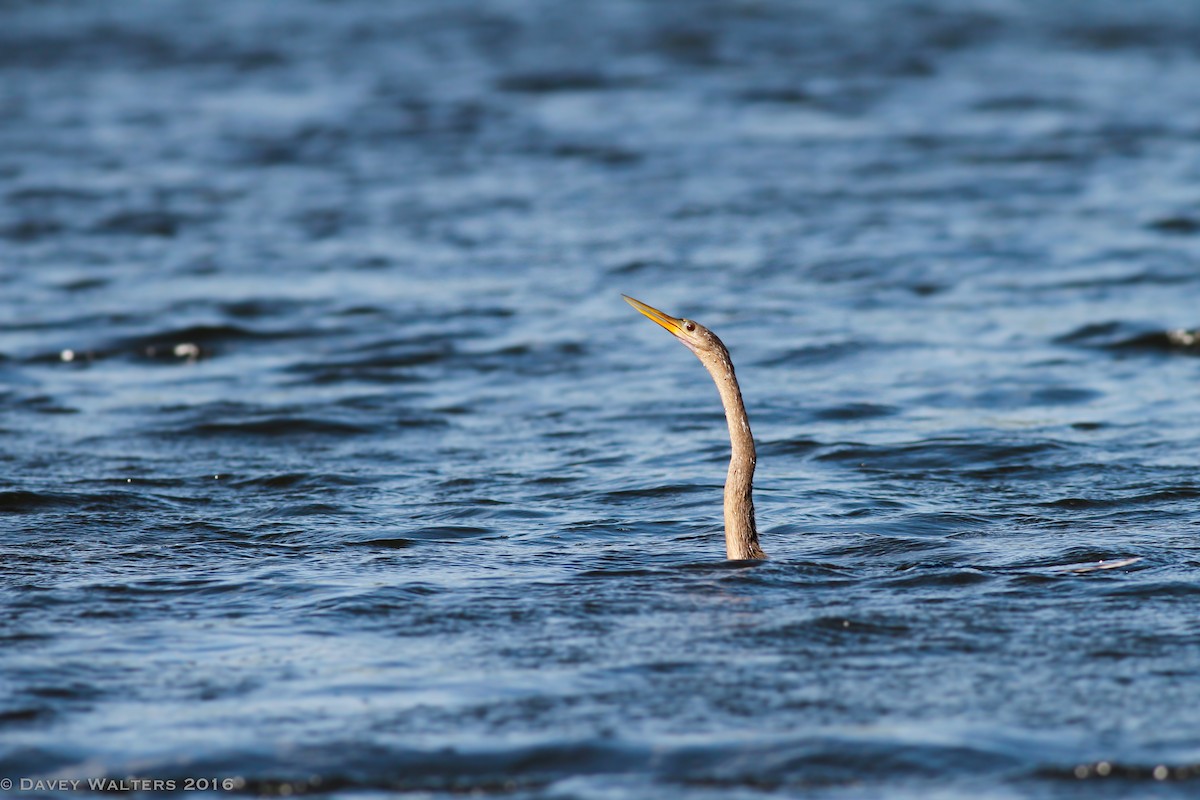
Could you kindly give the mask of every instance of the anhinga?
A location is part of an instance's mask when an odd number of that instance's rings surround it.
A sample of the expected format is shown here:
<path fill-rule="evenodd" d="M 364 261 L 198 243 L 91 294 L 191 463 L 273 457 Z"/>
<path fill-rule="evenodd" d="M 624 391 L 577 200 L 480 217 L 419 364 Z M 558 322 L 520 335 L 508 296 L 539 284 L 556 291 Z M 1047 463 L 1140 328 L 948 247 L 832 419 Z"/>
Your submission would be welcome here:
<path fill-rule="evenodd" d="M 735 560 L 767 558 L 758 542 L 752 494 L 752 484 L 756 461 L 756 452 L 742 396 L 727 348 L 714 333 L 692 320 L 675 318 L 628 296 L 622 295 L 634 308 L 670 332 L 696 355 L 714 379 L 724 407 L 732 448 L 731 458 L 724 491 L 724 511 L 727 558 Z"/>

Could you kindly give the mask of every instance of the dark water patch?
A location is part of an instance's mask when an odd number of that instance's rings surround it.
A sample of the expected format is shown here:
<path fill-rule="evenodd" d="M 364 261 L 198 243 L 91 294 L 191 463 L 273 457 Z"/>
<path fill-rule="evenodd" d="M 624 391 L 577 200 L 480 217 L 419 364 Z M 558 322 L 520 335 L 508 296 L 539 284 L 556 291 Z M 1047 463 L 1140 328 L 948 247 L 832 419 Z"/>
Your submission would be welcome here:
<path fill-rule="evenodd" d="M 0 236 L 12 242 L 20 244 L 32 243 L 55 237 L 67 230 L 68 225 L 61 220 L 47 217 L 26 217 L 0 226 Z"/>
<path fill-rule="evenodd" d="M 220 312 L 225 315 L 236 319 L 253 320 L 276 318 L 286 318 L 300 314 L 312 304 L 303 301 L 299 301 L 284 297 L 259 297 L 242 300 L 223 302 L 218 305 Z M 264 331 L 252 330 L 248 331 L 240 330 L 239 335 L 249 335 L 253 338 L 266 335 Z M 289 335 L 297 332 L 288 330 Z M 270 335 L 280 335 L 280 331 Z"/>
<path fill-rule="evenodd" d="M 1002 409 L 1011 409 L 1035 406 L 1055 406 L 1084 404 L 1102 396 L 1102 393 L 1096 390 L 1067 386 L 1042 385 L 1035 387 L 1007 386 L 983 390 L 963 399 L 971 405 L 985 408 Z"/>
<path fill-rule="evenodd" d="M 81 700 L 94 699 L 101 696 L 102 692 L 95 687 L 91 685 L 77 681 L 71 681 L 66 683 L 34 686 L 29 689 L 29 693 L 35 697 L 53 700 Z"/>
<path fill-rule="evenodd" d="M 1059 32 L 1061 36 L 1076 46 L 1103 51 L 1134 49 L 1160 50 L 1181 48 L 1186 51 L 1195 51 L 1195 36 L 1200 34 L 1200 29 L 1191 18 L 1181 19 L 1173 14 L 1160 20 L 1146 21 L 1127 19 L 1114 23 L 1103 21 L 1091 21 L 1083 25 L 1074 25 Z"/>
<path fill-rule="evenodd" d="M 333 436 L 337 437 L 365 435 L 376 431 L 373 427 L 332 419 L 308 416 L 268 416 L 260 418 L 234 422 L 198 422 L 181 431 L 173 433 L 199 437 L 220 436 L 267 438 L 281 438 L 315 436 Z"/>
<path fill-rule="evenodd" d="M 198 596 L 204 594 L 230 594 L 240 592 L 237 586 L 211 579 L 178 577 L 169 579 L 161 578 L 142 578 L 120 583 L 96 582 L 87 586 L 86 590 L 107 605 L 92 605 L 83 613 L 98 619 L 123 619 L 136 614 L 137 609 L 128 607 L 118 608 L 111 604 L 127 600 L 133 602 L 143 599 L 175 595 Z"/>
<path fill-rule="evenodd" d="M 390 85 L 390 77 L 379 81 L 375 91 L 381 102 L 370 109 L 364 109 L 353 127 L 347 128 L 343 123 L 328 129 L 338 132 L 336 139 L 345 136 L 345 148 L 349 152 L 367 142 L 380 147 L 389 147 L 397 143 L 426 145 L 432 150 L 439 150 L 456 143 L 464 144 L 487 132 L 490 126 L 508 124 L 510 116 L 504 104 L 477 97 L 450 98 L 444 97 L 434 99 L 413 95 L 411 89 Z"/>
<path fill-rule="evenodd" d="M 917 590 L 942 588 L 949 589 L 957 589 L 982 585 L 994 582 L 996 577 L 981 569 L 969 567 L 946 568 L 941 566 L 928 569 L 917 568 L 913 572 L 902 577 L 887 580 L 886 585 L 897 588 Z"/>
<path fill-rule="evenodd" d="M 845 500 L 840 494 L 834 494 L 828 501 L 830 515 L 840 519 L 848 519 L 873 518 L 878 515 L 893 512 L 902 512 L 911 506 L 907 503 L 895 500 L 887 500 L 865 499 L 856 496 Z"/>
<path fill-rule="evenodd" d="M 710 491 L 709 487 L 692 484 L 663 484 L 640 488 L 627 488 L 603 492 L 597 498 L 602 502 L 608 504 L 620 504 L 642 498 L 661 498 L 683 496 Z"/>
<path fill-rule="evenodd" d="M 310 605 L 307 610 L 315 614 L 338 620 L 347 617 L 367 617 L 379 619 L 404 618 L 411 612 L 415 604 L 426 604 L 434 600 L 442 591 L 435 586 L 416 582 L 405 582 L 400 584 L 374 588 L 368 591 L 345 595 L 322 597 Z"/>
<path fill-rule="evenodd" d="M 374 358 L 364 363 L 340 364 L 299 364 L 293 366 L 286 371 L 304 376 L 295 380 L 294 385 L 308 385 L 319 386 L 336 385 L 349 382 L 376 385 L 391 385 L 403 383 L 420 382 L 420 377 L 397 370 L 395 365 L 379 364 Z M 417 356 L 416 361 L 425 357 Z"/>
<path fill-rule="evenodd" d="M 94 328 L 102 330 L 113 325 L 123 325 L 137 322 L 141 318 L 125 311 L 115 312 L 106 311 L 94 312 L 85 312 L 73 311 L 69 316 L 63 316 L 60 307 L 46 308 L 46 313 L 36 316 L 14 315 L 10 320 L 0 321 L 0 331 L 13 332 L 54 332 L 79 328 Z"/>
<path fill-rule="evenodd" d="M 1129 336 L 1129 323 L 1112 321 L 1101 323 L 1088 323 L 1067 333 L 1055 337 L 1054 342 L 1061 344 L 1106 344 L 1111 345 L 1114 340 L 1118 341 Z"/>
<path fill-rule="evenodd" d="M 1158 262 L 1161 266 L 1130 270 L 1120 274 L 1110 274 L 1100 270 L 1098 275 L 1071 279 L 1051 284 L 1045 288 L 1061 291 L 1099 289 L 1136 285 L 1152 285 L 1171 286 L 1192 284 L 1196 279 L 1189 263 L 1176 252 L 1164 249 L 1154 252 L 1132 251 L 1122 251 L 1107 253 L 1097 259 L 1098 263 L 1145 261 Z"/>
<path fill-rule="evenodd" d="M 943 474 L 960 475 L 969 470 L 993 470 L 999 468 L 1034 467 L 1038 468 L 1056 453 L 1065 449 L 1064 445 L 1049 441 L 1010 444 L 955 437 L 930 437 L 923 441 L 898 445 L 877 445 L 845 444 L 836 446 L 817 456 L 817 461 L 848 464 L 862 471 L 897 473 L 913 472 L 928 476 Z"/>
<path fill-rule="evenodd" d="M 1080 387 L 1064 386 L 1054 386 L 1037 389 L 1030 394 L 1030 405 L 1054 406 L 1083 404 L 1103 396 L 1102 391 Z"/>
<path fill-rule="evenodd" d="M 642 155 L 632 150 L 599 143 L 575 142 L 560 142 L 550 147 L 549 151 L 555 158 L 566 159 L 577 159 L 590 162 L 594 162 L 612 167 L 633 164 L 641 160 Z"/>
<path fill-rule="evenodd" d="M 624 581 L 631 578 L 640 578 L 657 577 L 662 575 L 661 570 L 646 568 L 606 568 L 604 569 L 591 569 L 578 573 L 577 577 L 581 579 L 595 579 Z"/>
<path fill-rule="evenodd" d="M 980 111 L 985 111 L 1010 113 L 1018 113 L 1047 110 L 1052 111 L 1070 111 L 1077 110 L 1079 106 L 1075 99 L 1069 96 L 1049 96 L 1041 94 L 1005 94 L 987 98 L 975 103 L 973 109 Z"/>
<path fill-rule="evenodd" d="M 393 314 L 392 310 L 376 305 L 355 305 L 335 311 L 333 316 L 349 318 L 360 317 L 369 317 L 388 318 Z"/>
<path fill-rule="evenodd" d="M 406 536 L 414 540 L 433 542 L 452 542 L 499 535 L 496 531 L 484 527 L 460 525 L 433 525 L 406 531 Z"/>
<path fill-rule="evenodd" d="M 1190 603 L 1195 602 L 1195 598 L 1200 596 L 1200 586 L 1187 580 L 1177 580 L 1165 579 L 1110 587 L 1106 593 L 1111 596 L 1164 600 L 1175 599 Z M 1132 647 L 1132 651 L 1136 653 L 1138 648 Z M 1191 641 L 1188 637 L 1184 637 L 1187 643 Z"/>
<path fill-rule="evenodd" d="M 86 277 L 82 278 L 71 279 L 59 284 L 59 289 L 70 293 L 94 291 L 108 286 L 110 282 L 108 279 L 96 277 Z"/>
<path fill-rule="evenodd" d="M 888 564 L 893 568 L 906 569 L 922 565 L 925 559 L 933 559 L 935 555 L 954 550 L 952 545 L 940 539 L 902 537 L 880 533 L 866 534 L 858 533 L 843 543 L 824 547 L 820 553 L 823 558 L 854 563 Z M 915 557 L 923 560 L 914 561 Z M 936 556 L 939 561 L 942 556 Z"/>
<path fill-rule="evenodd" d="M 1131 506 L 1151 504 L 1165 504 L 1177 501 L 1190 501 L 1200 497 L 1200 488 L 1189 486 L 1160 488 L 1141 494 L 1126 494 L 1110 497 L 1067 497 L 1041 503 L 1042 507 L 1077 509 L 1089 509 L 1126 508 Z"/>
<path fill-rule="evenodd" d="M 853 570 L 837 563 L 810 561 L 789 561 L 772 561 L 769 569 L 754 573 L 750 576 L 755 580 L 799 581 L 806 585 L 816 581 L 839 581 L 845 579 L 854 579 L 858 577 Z M 774 536 L 776 531 L 771 531 L 770 535 Z M 778 572 L 773 568 L 778 566 Z"/>
<path fill-rule="evenodd" d="M 134 491 L 117 491 L 101 493 L 91 492 L 82 493 L 16 490 L 0 492 L 0 513 L 19 514 L 36 514 L 48 511 L 88 513 L 118 512 L 132 514 L 160 512 L 167 507 L 167 503 L 161 499 Z"/>
<path fill-rule="evenodd" d="M 62 406 L 53 398 L 45 395 L 37 395 L 22 398 L 19 402 L 19 405 L 37 413 L 44 414 L 75 414 L 79 413 L 79 409 Z M 1 395 L 0 399 L 4 399 Z"/>
<path fill-rule="evenodd" d="M 54 709 L 44 705 L 26 705 L 14 708 L 6 708 L 0 707 L 0 729 L 9 726 L 19 726 L 49 722 L 55 715 Z"/>
<path fill-rule="evenodd" d="M 1146 224 L 1148 229 L 1167 234 L 1186 236 L 1200 233 L 1200 220 L 1194 217 L 1179 215 L 1158 218 Z"/>
<path fill-rule="evenodd" d="M 93 226 L 92 232 L 100 234 L 169 238 L 174 238 L 184 226 L 197 221 L 194 217 L 164 210 L 125 210 L 110 215 L 101 220 Z"/>
<path fill-rule="evenodd" d="M 616 276 L 636 275 L 649 272 L 669 270 L 670 266 L 668 262 L 645 258 L 636 258 L 619 262 L 608 269 L 609 274 Z"/>
<path fill-rule="evenodd" d="M 913 512 L 896 503 L 887 504 L 877 503 L 873 505 L 876 515 L 887 508 L 904 509 L 902 517 L 895 523 L 897 527 L 896 532 L 911 536 L 943 536 L 977 532 L 988 528 L 995 524 L 995 519 L 987 515 L 962 511 Z"/>
<path fill-rule="evenodd" d="M 497 86 L 501 91 L 530 94 L 551 94 L 563 92 L 586 92 L 607 90 L 637 86 L 638 82 L 630 79 L 617 77 L 600 72 L 582 71 L 547 71 L 518 73 L 505 76 L 499 79 Z"/>
<path fill-rule="evenodd" d="M 948 291 L 950 287 L 942 284 L 923 282 L 914 282 L 907 285 L 908 290 L 918 297 L 931 297 L 942 293 Z"/>
<path fill-rule="evenodd" d="M 1124 322 L 1090 323 L 1054 339 L 1057 343 L 1096 348 L 1115 352 L 1140 351 L 1171 353 L 1200 354 L 1200 331 L 1185 329 L 1161 330 L 1147 330 L 1143 327 Z"/>
<path fill-rule="evenodd" d="M 120 67 L 132 69 L 170 66 L 238 63 L 234 57 L 238 52 L 233 42 L 196 41 L 146 29 L 136 30 L 116 21 L 106 22 L 89 21 L 77 31 L 66 32 L 25 28 L 4 37 L 0 65 L 6 68 L 34 68 L 52 70 L 67 68 L 90 70 Z M 273 61 L 270 50 L 254 50 L 242 57 L 247 66 L 259 63 L 268 64 Z"/>
<path fill-rule="evenodd" d="M 229 485 L 239 488 L 259 488 L 273 490 L 292 490 L 309 491 L 341 487 L 349 487 L 363 485 L 368 481 L 359 476 L 331 473 L 293 472 L 287 473 L 241 479 L 229 481 Z"/>
<path fill-rule="evenodd" d="M 294 503 L 277 506 L 272 509 L 274 515 L 280 518 L 301 518 L 330 516 L 341 517 L 347 516 L 346 508 L 338 504 L 314 502 L 305 502 L 303 503 Z"/>
<path fill-rule="evenodd" d="M 29 185 L 16 187 L 6 193 L 7 199 L 15 206 L 27 206 L 44 207 L 57 204 L 90 204 L 103 200 L 105 195 L 102 191 L 89 189 L 76 185 L 61 185 L 48 184 L 44 185 Z"/>
<path fill-rule="evenodd" d="M 792 349 L 773 357 L 758 362 L 753 366 L 766 368 L 784 366 L 810 366 L 828 364 L 850 359 L 860 354 L 872 350 L 870 343 L 858 341 L 856 342 L 835 342 L 808 346 Z"/>
<path fill-rule="evenodd" d="M 787 87 L 749 89 L 739 93 L 738 97 L 748 103 L 764 103 L 794 105 L 804 105 L 813 103 L 814 97 L 812 93 L 800 87 L 786 86 Z"/>
<path fill-rule="evenodd" d="M 481 305 L 471 304 L 464 307 L 457 307 L 448 309 L 439 307 L 428 312 L 441 319 L 474 321 L 483 320 L 500 320 L 511 319 L 519 313 L 509 306 L 497 305 Z M 445 334 L 435 331 L 430 337 L 436 338 Z M 480 335 L 479 331 L 469 332 L 476 337 Z M 454 340 L 460 339 L 461 335 L 454 337 Z"/>
<path fill-rule="evenodd" d="M 297 224 L 311 240 L 330 239 L 342 233 L 351 225 L 345 210 L 335 208 L 311 208 L 298 213 L 295 218 Z"/>
<path fill-rule="evenodd" d="M 784 440 L 767 441 L 759 443 L 759 457 L 785 456 L 789 455 L 802 456 L 807 456 L 827 446 L 826 443 L 805 437 L 798 437 Z"/>
<path fill-rule="evenodd" d="M 863 582 L 866 578 L 856 567 L 829 561 L 809 561 L 784 559 L 777 550 L 771 550 L 776 555 L 765 562 L 746 561 L 712 562 L 701 565 L 666 565 L 662 568 L 668 572 L 681 571 L 702 576 L 708 575 L 728 584 L 732 588 L 744 588 L 751 591 L 779 591 L 787 593 L 813 593 L 823 596 L 835 595 Z M 773 534 L 763 536 L 764 543 L 776 541 Z"/>
<path fill-rule="evenodd" d="M 343 439 L 406 429 L 419 430 L 444 427 L 447 423 L 439 417 L 419 411 L 382 405 L 369 398 L 350 398 L 345 401 L 304 408 L 264 408 L 247 403 L 233 403 L 217 401 L 155 409 L 154 422 L 156 427 L 146 432 L 157 437 L 217 438 L 227 440 L 300 440 L 318 438 Z"/>
<path fill-rule="evenodd" d="M 1025 145 L 1008 150 L 966 153 L 962 157 L 965 162 L 978 165 L 1009 164 L 1075 164 L 1092 160 L 1093 155 L 1083 151 L 1069 149 L 1060 145 L 1040 145 L 1034 146 Z"/>
<path fill-rule="evenodd" d="M 83 481 L 82 485 L 93 485 L 128 488 L 134 487 L 140 490 L 152 489 L 161 490 L 176 490 L 187 486 L 187 479 L 153 474 L 153 467 L 139 464 L 128 464 L 114 470 L 122 477 L 90 477 Z M 157 496 L 166 497 L 166 492 L 159 492 Z"/>
<path fill-rule="evenodd" d="M 754 570 L 763 566 L 763 562 L 759 560 L 712 560 L 696 563 L 688 563 L 673 565 L 670 569 L 685 573 L 700 573 L 717 577 L 740 573 L 747 570 Z"/>
<path fill-rule="evenodd" d="M 449 341 L 428 341 L 416 343 L 406 341 L 390 345 L 373 345 L 365 350 L 366 354 L 348 354 L 344 356 L 326 356 L 318 361 L 305 361 L 288 366 L 285 372 L 303 376 L 319 384 L 339 383 L 344 381 L 379 382 L 416 379 L 402 370 L 444 362 L 456 355 L 458 349 Z"/>
<path fill-rule="evenodd" d="M 525 377 L 542 377 L 561 374 L 565 371 L 586 371 L 589 361 L 584 357 L 589 353 L 585 342 L 558 342 L 516 343 L 492 350 L 458 352 L 455 357 L 455 366 L 483 374 L 510 373 Z"/>
<path fill-rule="evenodd" d="M 327 168 L 337 166 L 343 158 L 350 135 L 341 125 L 305 124 L 294 130 L 269 133 L 264 132 L 244 133 L 229 137 L 224 155 L 231 166 L 258 168 L 289 167 Z M 341 231 L 340 223 L 346 213 L 341 209 L 330 209 L 331 216 L 323 218 L 312 216 L 312 209 L 296 212 L 293 218 L 310 237 L 318 239 L 333 235 Z"/>
<path fill-rule="evenodd" d="M 415 541 L 409 538 L 389 537 L 391 538 L 379 538 L 357 541 L 350 541 L 346 542 L 346 546 L 359 547 L 365 547 L 389 550 L 405 549 L 414 545 Z"/>
<path fill-rule="evenodd" d="M 815 410 L 812 415 L 817 419 L 835 421 L 853 421 L 891 416 L 897 413 L 897 408 L 862 402 L 857 402 Z"/>
<path fill-rule="evenodd" d="M 692 67 L 712 67 L 719 66 L 721 62 L 717 51 L 718 36 L 716 32 L 695 25 L 685 26 L 672 25 L 663 27 L 653 33 L 648 43 L 652 50 L 678 63 Z"/>
<path fill-rule="evenodd" d="M 911 626 L 901 622 L 888 622 L 866 619 L 852 619 L 839 616 L 822 616 L 809 621 L 804 627 L 809 630 L 811 635 L 823 638 L 884 639 L 907 638 L 911 631 Z M 780 633 L 782 639 L 793 639 L 801 631 L 793 630 Z"/>

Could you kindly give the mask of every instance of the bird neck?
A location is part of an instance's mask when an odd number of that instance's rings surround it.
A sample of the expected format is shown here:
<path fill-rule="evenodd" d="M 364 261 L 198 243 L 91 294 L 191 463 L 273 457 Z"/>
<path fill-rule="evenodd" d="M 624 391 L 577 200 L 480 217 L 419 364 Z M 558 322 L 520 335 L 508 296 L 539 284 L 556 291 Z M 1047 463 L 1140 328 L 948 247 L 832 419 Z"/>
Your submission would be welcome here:
<path fill-rule="evenodd" d="M 713 377 L 721 397 L 729 430 L 732 451 L 724 493 L 724 511 L 727 558 L 734 560 L 767 558 L 758 541 L 752 492 L 753 477 L 756 465 L 756 450 L 741 392 L 728 353 L 723 352 L 710 359 L 703 359 Z"/>

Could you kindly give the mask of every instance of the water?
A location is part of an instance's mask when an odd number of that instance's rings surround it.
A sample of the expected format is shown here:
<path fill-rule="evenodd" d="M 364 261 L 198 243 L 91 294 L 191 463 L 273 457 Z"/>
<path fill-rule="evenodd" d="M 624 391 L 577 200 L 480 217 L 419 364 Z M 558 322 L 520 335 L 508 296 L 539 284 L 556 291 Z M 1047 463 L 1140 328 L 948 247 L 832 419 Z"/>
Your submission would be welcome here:
<path fill-rule="evenodd" d="M 92 779 L 173 781 L 140 794 L 246 794 L 524 798 L 1193 797 L 1199 786 L 1200 349 L 1185 332 L 1200 323 L 1200 22 L 1191 3 L 918 2 L 547 2 L 9 3 L 0 4 L 0 603 L 0 779 Z M 760 449 L 757 504 L 766 564 L 724 563 L 719 504 L 728 445 L 713 384 L 690 354 L 620 300 L 623 292 L 712 326 L 733 350 Z M 1124 567 L 1075 572 L 1070 565 L 1125 559 Z M 21 796 L 72 794 L 33 784 Z"/>

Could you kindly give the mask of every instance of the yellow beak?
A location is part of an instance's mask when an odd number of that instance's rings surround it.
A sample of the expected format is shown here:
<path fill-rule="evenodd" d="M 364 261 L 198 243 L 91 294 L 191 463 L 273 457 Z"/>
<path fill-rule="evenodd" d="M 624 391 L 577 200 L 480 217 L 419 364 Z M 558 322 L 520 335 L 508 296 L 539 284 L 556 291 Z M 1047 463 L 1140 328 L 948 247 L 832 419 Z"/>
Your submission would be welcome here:
<path fill-rule="evenodd" d="M 626 295 L 622 295 L 626 301 L 638 311 L 664 328 L 674 335 L 679 336 L 682 328 L 682 320 L 666 314 L 646 304 Z"/>

